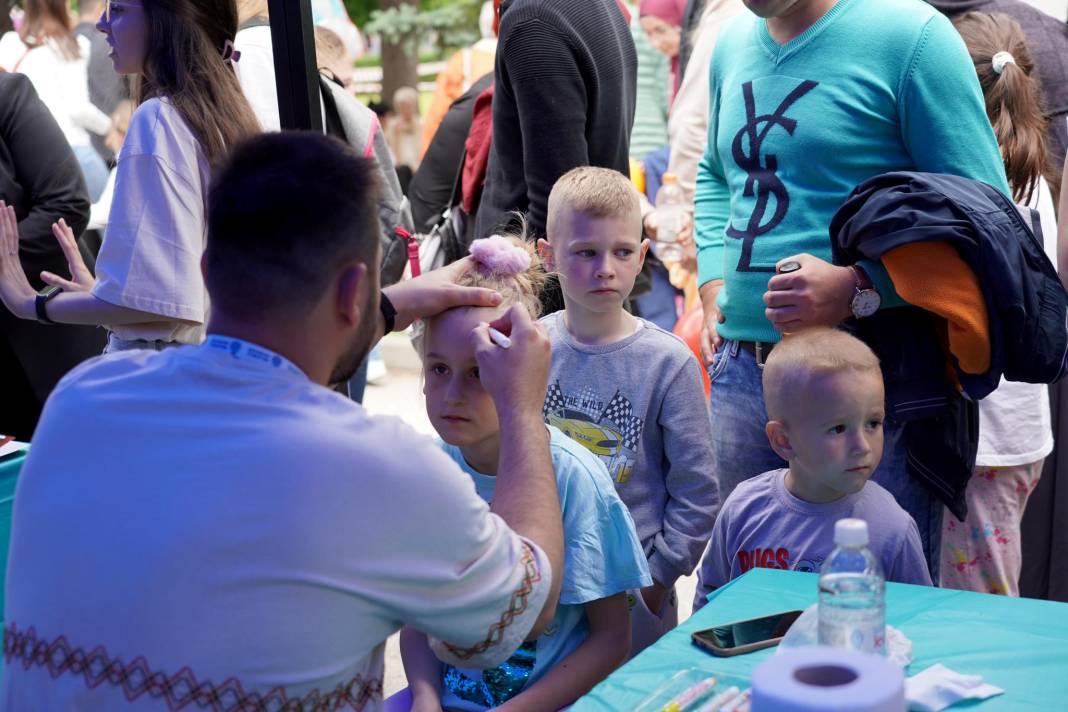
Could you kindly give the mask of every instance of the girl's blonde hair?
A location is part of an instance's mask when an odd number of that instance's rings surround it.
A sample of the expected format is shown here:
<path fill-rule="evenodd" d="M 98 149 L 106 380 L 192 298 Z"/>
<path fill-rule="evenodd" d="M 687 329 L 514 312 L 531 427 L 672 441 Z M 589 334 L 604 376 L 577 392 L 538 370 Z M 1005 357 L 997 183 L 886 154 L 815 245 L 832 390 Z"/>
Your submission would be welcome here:
<path fill-rule="evenodd" d="M 1040 177 L 1045 177 L 1054 196 L 1059 192 L 1060 177 L 1049 161 L 1047 150 L 1048 121 L 1044 109 L 1044 98 L 1035 73 L 1035 65 L 1021 27 L 1011 16 L 1001 13 L 968 12 L 953 21 L 968 48 L 984 94 L 987 113 L 1003 155 L 1006 172 L 1014 202 L 1029 203 Z M 1011 53 L 1013 61 L 1004 65 L 1000 74 L 994 70 L 993 56 L 1001 52 Z"/>
<path fill-rule="evenodd" d="M 541 306 L 539 295 L 547 277 L 542 267 L 534 241 L 528 239 L 526 221 L 520 224 L 519 232 L 502 236 L 515 249 L 520 250 L 529 256 L 529 266 L 520 272 L 512 274 L 497 272 L 476 261 L 474 267 L 461 275 L 457 280 L 457 285 L 479 287 L 495 290 L 502 295 L 502 306 L 520 304 L 527 309 L 532 319 L 536 319 L 540 316 Z"/>
<path fill-rule="evenodd" d="M 456 280 L 457 285 L 467 287 L 477 287 L 495 290 L 502 295 L 502 307 L 519 304 L 526 308 L 532 319 L 538 319 L 541 312 L 541 304 L 539 294 L 547 278 L 542 266 L 533 241 L 526 239 L 527 229 L 525 220 L 519 215 L 520 232 L 501 236 L 515 248 L 523 251 L 529 258 L 529 267 L 517 273 L 502 274 L 487 268 L 476 260 L 472 268 L 461 274 Z M 421 360 L 425 361 L 428 330 L 437 317 L 418 321 L 412 328 L 412 343 Z"/>

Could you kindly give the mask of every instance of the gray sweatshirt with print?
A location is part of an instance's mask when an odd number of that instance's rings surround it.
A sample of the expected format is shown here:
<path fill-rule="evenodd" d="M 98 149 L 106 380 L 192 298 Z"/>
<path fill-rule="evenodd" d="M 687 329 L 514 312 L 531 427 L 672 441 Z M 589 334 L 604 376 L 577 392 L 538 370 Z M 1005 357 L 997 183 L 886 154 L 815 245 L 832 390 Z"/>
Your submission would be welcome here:
<path fill-rule="evenodd" d="M 541 319 L 552 343 L 552 361 L 544 413 L 545 419 L 596 454 L 606 465 L 619 495 L 631 513 L 654 579 L 670 588 L 679 576 L 690 574 L 699 561 L 710 536 L 720 502 L 711 462 L 711 431 L 699 364 L 681 339 L 642 319 L 633 335 L 607 345 L 579 344 L 565 328 L 563 310 Z"/>

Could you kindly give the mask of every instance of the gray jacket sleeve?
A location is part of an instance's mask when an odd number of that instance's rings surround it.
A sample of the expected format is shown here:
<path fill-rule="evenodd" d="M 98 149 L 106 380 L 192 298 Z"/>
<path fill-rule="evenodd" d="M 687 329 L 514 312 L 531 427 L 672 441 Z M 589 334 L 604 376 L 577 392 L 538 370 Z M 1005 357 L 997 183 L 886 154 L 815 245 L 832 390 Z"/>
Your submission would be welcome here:
<path fill-rule="evenodd" d="M 720 504 L 719 490 L 712 468 L 712 436 L 707 404 L 697 361 L 687 357 L 670 380 L 658 414 L 658 422 L 663 434 L 663 446 L 667 469 L 665 480 L 668 498 L 664 507 L 662 531 L 655 538 L 649 564 L 654 579 L 670 587 L 679 576 L 690 574 L 699 561 L 709 539 Z"/>

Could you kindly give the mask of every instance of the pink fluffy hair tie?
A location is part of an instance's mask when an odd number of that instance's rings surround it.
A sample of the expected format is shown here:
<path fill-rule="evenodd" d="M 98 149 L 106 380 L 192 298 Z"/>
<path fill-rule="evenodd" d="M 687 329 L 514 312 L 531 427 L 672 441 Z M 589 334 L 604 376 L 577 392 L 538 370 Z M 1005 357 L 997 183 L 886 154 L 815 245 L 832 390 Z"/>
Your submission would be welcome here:
<path fill-rule="evenodd" d="M 531 263 L 531 257 L 526 251 L 512 243 L 501 235 L 494 235 L 487 238 L 475 240 L 470 244 L 470 254 L 483 270 L 491 274 L 506 276 L 515 276 L 527 270 Z"/>

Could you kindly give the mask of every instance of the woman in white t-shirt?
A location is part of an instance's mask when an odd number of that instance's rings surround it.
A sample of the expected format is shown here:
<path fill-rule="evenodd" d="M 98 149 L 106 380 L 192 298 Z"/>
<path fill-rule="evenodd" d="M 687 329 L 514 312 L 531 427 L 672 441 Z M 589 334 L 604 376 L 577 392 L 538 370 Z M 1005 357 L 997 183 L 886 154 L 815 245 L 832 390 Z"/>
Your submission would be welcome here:
<path fill-rule="evenodd" d="M 1017 596 L 1021 563 L 1020 524 L 1029 495 L 1039 481 L 1044 461 L 1054 447 L 1047 386 L 1002 380 L 998 388 L 980 402 L 979 445 L 975 469 L 966 489 L 967 517 L 963 524 L 947 512 L 944 518 L 941 585 L 950 588 Z M 1047 121 L 1043 113 L 1042 95 L 1022 29 L 1009 15 L 972 12 L 954 21 L 967 45 L 985 95 L 987 111 L 1005 159 L 1006 172 L 1015 202 L 1032 217 L 1051 262 L 1056 265 L 1059 239 L 1050 184 L 1057 185 L 1057 175 L 1047 163 Z"/>
<path fill-rule="evenodd" d="M 104 325 L 110 330 L 108 351 L 197 343 L 203 339 L 209 304 L 199 266 L 206 239 L 205 209 L 211 169 L 234 143 L 260 130 L 235 76 L 230 62 L 238 20 L 234 0 L 110 0 L 96 28 L 106 34 L 116 72 L 135 75 L 136 108 L 118 159 L 114 198 L 94 277 L 81 258 L 73 234 L 62 220 L 52 228 L 67 257 L 71 271 L 70 280 L 46 272 L 41 278 L 59 292 L 35 294 L 11 251 L 14 215 L 0 203 L 0 297 L 15 316 L 49 322 Z"/>
<path fill-rule="evenodd" d="M 39 97 L 55 118 L 81 166 L 91 200 L 96 201 L 103 190 L 108 174 L 107 166 L 91 144 L 90 133 L 104 136 L 111 126 L 110 118 L 89 101 L 87 70 L 90 45 L 89 40 L 74 34 L 72 20 L 65 0 L 24 0 L 25 15 L 19 30 L 6 33 L 0 38 L 0 69 L 25 74 L 31 81 Z"/>

